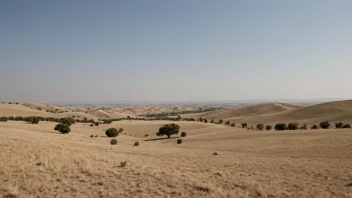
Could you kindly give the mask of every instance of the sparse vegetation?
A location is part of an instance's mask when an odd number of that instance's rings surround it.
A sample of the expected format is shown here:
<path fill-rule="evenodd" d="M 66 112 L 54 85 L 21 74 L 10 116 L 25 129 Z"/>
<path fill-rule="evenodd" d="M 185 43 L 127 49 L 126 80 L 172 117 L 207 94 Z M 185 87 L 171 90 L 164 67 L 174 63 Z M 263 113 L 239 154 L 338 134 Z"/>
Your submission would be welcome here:
<path fill-rule="evenodd" d="M 67 133 L 71 132 L 70 126 L 68 124 L 62 123 L 60 123 L 56 125 L 54 129 L 55 130 L 56 130 L 63 134 L 67 134 Z"/>
<path fill-rule="evenodd" d="M 121 161 L 120 164 L 121 167 L 123 167 L 127 166 L 127 161 Z"/>
<path fill-rule="evenodd" d="M 345 128 L 351 128 L 350 124 L 344 124 L 341 122 L 337 123 L 335 123 L 335 125 L 336 129 Z"/>
<path fill-rule="evenodd" d="M 303 126 L 299 128 L 302 130 L 307 130 L 308 129 L 307 124 L 303 124 Z"/>

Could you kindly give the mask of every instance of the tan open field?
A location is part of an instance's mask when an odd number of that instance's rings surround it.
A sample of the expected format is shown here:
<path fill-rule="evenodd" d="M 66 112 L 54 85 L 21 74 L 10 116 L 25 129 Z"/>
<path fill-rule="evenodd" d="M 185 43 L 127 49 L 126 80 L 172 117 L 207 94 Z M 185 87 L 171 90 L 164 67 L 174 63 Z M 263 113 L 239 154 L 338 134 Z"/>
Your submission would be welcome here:
<path fill-rule="evenodd" d="M 352 197 L 352 131 L 348 129 L 293 131 L 251 131 L 214 124 L 194 122 L 177 122 L 188 135 L 181 145 L 176 144 L 177 138 L 155 140 L 158 128 L 170 121 L 122 121 L 90 128 L 87 124 L 73 124 L 71 133 L 63 135 L 53 130 L 56 123 L 41 122 L 37 125 L 28 124 L 21 122 L 9 121 L 4 123 L 0 122 L 0 195 L 6 196 L 13 194 L 23 197 L 340 197 Z M 110 127 L 124 128 L 123 134 L 117 137 L 118 145 L 109 145 L 110 139 L 104 135 L 104 130 Z M 119 166 L 121 161 L 127 161 L 128 165 L 123 168 Z M 135 141 L 140 141 L 140 147 L 133 146 Z M 99 137 L 90 138 L 91 134 Z M 218 152 L 217 156 L 212 154 Z"/>

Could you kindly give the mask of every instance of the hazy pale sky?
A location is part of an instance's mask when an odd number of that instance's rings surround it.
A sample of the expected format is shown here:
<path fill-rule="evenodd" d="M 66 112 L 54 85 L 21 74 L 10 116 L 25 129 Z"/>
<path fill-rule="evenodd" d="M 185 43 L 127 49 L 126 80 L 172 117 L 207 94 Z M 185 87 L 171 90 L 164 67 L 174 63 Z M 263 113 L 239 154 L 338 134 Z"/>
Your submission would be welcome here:
<path fill-rule="evenodd" d="M 146 0 L 76 1 L 66 0 L 54 1 L 0 0 L 0 100 L 15 101 L 56 102 L 91 102 L 121 100 L 160 100 L 164 101 L 195 100 L 277 99 L 290 98 L 294 99 L 317 98 L 352 98 L 352 0 L 275 0 L 242 0 Z"/>

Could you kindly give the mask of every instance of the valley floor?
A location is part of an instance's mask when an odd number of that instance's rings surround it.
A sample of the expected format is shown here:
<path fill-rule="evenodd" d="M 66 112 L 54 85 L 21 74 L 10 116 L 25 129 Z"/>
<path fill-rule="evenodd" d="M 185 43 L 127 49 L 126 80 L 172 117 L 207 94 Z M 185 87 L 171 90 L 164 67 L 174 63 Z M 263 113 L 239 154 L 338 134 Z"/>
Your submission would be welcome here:
<path fill-rule="evenodd" d="M 74 124 L 71 133 L 63 135 L 53 130 L 56 123 L 42 122 L 36 125 L 10 121 L 4 123 L 0 122 L 0 195 L 6 197 L 11 194 L 21 197 L 162 197 L 340 197 L 352 197 L 352 130 L 348 129 L 335 130 L 277 131 L 251 131 L 208 123 L 188 122 L 177 122 L 188 135 L 180 145 L 176 144 L 177 138 L 161 139 L 155 135 L 159 127 L 171 121 L 123 121 L 91 128 L 88 124 Z M 110 145 L 111 138 L 106 137 L 104 131 L 111 127 L 124 128 L 124 133 L 117 137 L 118 145 Z M 127 161 L 127 167 L 120 167 L 120 161 Z M 138 140 L 141 146 L 132 146 Z M 98 136 L 91 139 L 91 135 Z M 215 151 L 219 155 L 212 155 Z"/>

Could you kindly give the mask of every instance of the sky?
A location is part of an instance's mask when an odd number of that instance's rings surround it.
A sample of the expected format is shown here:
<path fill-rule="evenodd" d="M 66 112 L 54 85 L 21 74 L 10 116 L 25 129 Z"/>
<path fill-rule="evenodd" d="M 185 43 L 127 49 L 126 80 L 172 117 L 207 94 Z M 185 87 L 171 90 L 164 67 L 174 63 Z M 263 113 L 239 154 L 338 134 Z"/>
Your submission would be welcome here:
<path fill-rule="evenodd" d="M 104 0 L 100 1 L 80 0 L 41 1 L 13 0 L 0 0 L 0 101 L 9 101 L 55 103 L 78 103 L 127 100 L 188 101 L 275 99 L 287 99 L 352 98 L 352 1 L 348 0 L 265 0 L 127 0 Z"/>

